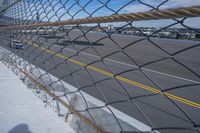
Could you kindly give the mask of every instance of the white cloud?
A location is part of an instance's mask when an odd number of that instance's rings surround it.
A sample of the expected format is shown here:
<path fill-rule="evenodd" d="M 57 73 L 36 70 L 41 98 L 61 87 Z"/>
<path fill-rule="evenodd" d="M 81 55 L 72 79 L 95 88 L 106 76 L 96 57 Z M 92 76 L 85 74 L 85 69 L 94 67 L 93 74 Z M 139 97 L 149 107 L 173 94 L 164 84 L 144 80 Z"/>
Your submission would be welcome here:
<path fill-rule="evenodd" d="M 200 0 L 171 0 L 168 2 L 175 3 L 180 6 L 185 6 L 183 7 L 188 6 L 193 6 L 200 5 Z"/>
<path fill-rule="evenodd" d="M 130 5 L 125 7 L 124 10 L 125 12 L 130 13 L 130 12 L 133 13 L 139 12 L 143 12 L 151 10 L 151 8 L 147 6 L 143 5 L 139 4 L 141 5 Z"/>
<path fill-rule="evenodd" d="M 166 9 L 173 8 L 182 7 L 195 6 L 200 5 L 200 0 L 170 0 L 168 1 L 159 7 L 159 9 Z M 140 3 L 134 3 L 129 5 L 124 8 L 124 12 L 128 13 L 143 12 L 151 10 L 152 8 L 147 6 Z M 161 1 L 155 0 L 157 1 L 149 0 L 143 0 L 141 1 L 156 8 L 157 6 L 163 2 L 163 0 Z"/>
<path fill-rule="evenodd" d="M 166 9 L 173 8 L 184 7 L 200 5 L 200 0 L 170 0 L 168 1 L 159 7 L 159 9 Z M 155 27 L 161 27 L 169 25 L 176 22 L 177 21 L 169 20 L 152 20 L 150 21 L 138 21 L 134 22 L 134 26 L 142 26 L 146 27 L 150 26 Z M 138 3 L 134 3 L 130 5 L 129 5 L 124 8 L 124 12 L 126 13 L 130 13 L 143 12 L 153 9 L 145 5 Z M 199 22 L 200 24 L 200 19 L 199 17 L 197 18 L 193 18 L 189 19 L 189 18 L 184 21 L 184 25 L 185 24 L 190 27 L 200 27 Z M 142 0 L 142 2 L 146 3 L 154 7 L 157 7 L 163 1 L 157 0 Z M 177 25 L 174 27 L 181 27 L 181 25 Z"/>

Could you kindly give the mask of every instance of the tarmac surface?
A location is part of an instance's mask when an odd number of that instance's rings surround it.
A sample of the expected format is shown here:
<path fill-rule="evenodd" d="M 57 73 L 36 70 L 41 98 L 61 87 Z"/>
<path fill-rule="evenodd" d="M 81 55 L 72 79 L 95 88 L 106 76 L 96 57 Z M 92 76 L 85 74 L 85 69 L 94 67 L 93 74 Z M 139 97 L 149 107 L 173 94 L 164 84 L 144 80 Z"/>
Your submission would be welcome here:
<path fill-rule="evenodd" d="M 49 32 L 25 33 L 19 36 L 25 45 L 25 49 L 21 50 L 5 47 L 31 63 L 76 87 L 100 100 L 136 119 L 164 133 L 172 132 L 177 133 L 195 133 L 198 131 L 191 130 L 194 125 L 200 125 L 200 93 L 199 89 L 200 83 L 200 59 L 199 61 L 200 53 L 199 41 L 176 40 L 153 38 L 148 39 L 141 37 L 126 35 L 120 35 L 114 34 L 109 37 L 104 33 L 91 32 L 84 34 L 80 31 L 71 31 L 67 33 L 61 32 L 57 33 Z"/>

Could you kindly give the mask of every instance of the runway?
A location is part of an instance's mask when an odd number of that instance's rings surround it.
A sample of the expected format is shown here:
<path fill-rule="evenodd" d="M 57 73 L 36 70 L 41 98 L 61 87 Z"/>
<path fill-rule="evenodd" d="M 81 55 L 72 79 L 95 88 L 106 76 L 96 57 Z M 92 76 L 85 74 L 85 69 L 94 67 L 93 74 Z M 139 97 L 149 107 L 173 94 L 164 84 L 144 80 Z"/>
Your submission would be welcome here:
<path fill-rule="evenodd" d="M 21 57 L 35 65 L 87 93 L 136 119 L 152 127 L 159 128 L 167 127 L 192 128 L 194 123 L 200 124 L 200 93 L 199 89 L 200 83 L 200 59 L 199 61 L 200 53 L 199 41 L 192 41 L 174 40 L 154 38 L 149 39 L 142 37 L 114 34 L 109 37 L 104 33 L 91 32 L 84 34 L 80 31 L 71 31 L 66 33 L 58 31 L 55 35 L 51 32 L 44 33 L 40 32 L 34 33 L 24 33 L 17 36 L 26 45 L 24 50 L 11 49 L 5 44 L 3 45 Z M 192 133 L 196 131 L 188 130 L 174 129 L 168 130 L 158 130 L 164 133 L 170 132 L 183 133 Z"/>

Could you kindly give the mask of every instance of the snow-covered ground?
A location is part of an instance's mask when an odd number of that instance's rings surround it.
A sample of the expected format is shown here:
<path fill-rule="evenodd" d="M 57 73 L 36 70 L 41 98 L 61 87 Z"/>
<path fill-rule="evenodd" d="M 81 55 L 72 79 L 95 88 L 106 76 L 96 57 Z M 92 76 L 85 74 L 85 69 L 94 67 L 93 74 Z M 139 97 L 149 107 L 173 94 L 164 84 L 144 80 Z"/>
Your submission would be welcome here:
<path fill-rule="evenodd" d="M 44 107 L 44 103 L 27 88 L 19 79 L 16 75 L 1 62 L 0 63 L 0 133 L 74 133 L 73 129 L 69 127 L 69 125 L 59 118 L 55 112 L 49 107 Z"/>

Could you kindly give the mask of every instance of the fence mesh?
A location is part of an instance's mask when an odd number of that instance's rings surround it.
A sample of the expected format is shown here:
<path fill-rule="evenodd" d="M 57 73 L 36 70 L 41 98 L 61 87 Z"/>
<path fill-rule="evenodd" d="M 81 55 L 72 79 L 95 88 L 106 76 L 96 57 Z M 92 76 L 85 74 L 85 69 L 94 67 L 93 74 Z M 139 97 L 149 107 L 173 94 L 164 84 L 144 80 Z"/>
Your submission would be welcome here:
<path fill-rule="evenodd" d="M 192 0 L 188 1 L 168 0 L 29 0 L 15 1 L 11 0 L 4 3 L 10 8 L 5 8 L 1 11 L 0 26 L 0 32 L 1 46 L 4 47 L 4 58 L 14 64 L 18 66 L 40 84 L 39 86 L 32 81 L 25 82 L 30 88 L 34 88 L 34 92 L 42 98 L 44 102 L 51 104 L 55 107 L 59 115 L 64 117 L 67 121 L 71 115 L 75 115 L 71 121 L 74 129 L 78 132 L 133 132 L 137 133 L 141 132 L 164 133 L 200 133 L 200 93 L 199 89 L 200 85 L 200 41 L 200 25 L 199 12 L 198 1 Z M 102 21 L 97 17 L 125 14 L 136 13 L 139 12 L 147 12 L 146 22 L 141 20 L 145 17 L 140 14 L 135 14 L 135 17 L 140 17 L 139 21 L 132 19 L 126 16 L 120 21 L 111 21 L 107 18 Z M 152 16 L 150 13 L 165 10 L 172 8 L 181 8 L 184 6 L 196 6 L 194 12 L 186 11 L 182 9 L 170 15 L 166 13 L 168 19 L 162 19 L 163 15 Z M 66 102 L 72 110 L 67 111 L 59 101 L 54 101 L 57 97 Z M 48 95 L 40 88 L 47 88 L 50 93 L 55 95 Z M 90 21 L 81 21 L 84 19 L 88 20 L 93 18 L 97 18 L 91 24 Z M 26 75 L 24 81 L 31 78 Z M 85 122 L 81 117 L 83 116 L 87 119 Z M 170 17 L 174 15 L 178 17 Z M 80 116 L 75 113 L 80 113 Z M 162 18 L 158 20 L 154 19 Z"/>

